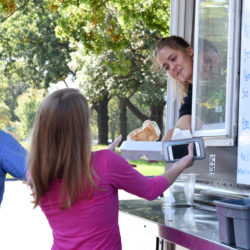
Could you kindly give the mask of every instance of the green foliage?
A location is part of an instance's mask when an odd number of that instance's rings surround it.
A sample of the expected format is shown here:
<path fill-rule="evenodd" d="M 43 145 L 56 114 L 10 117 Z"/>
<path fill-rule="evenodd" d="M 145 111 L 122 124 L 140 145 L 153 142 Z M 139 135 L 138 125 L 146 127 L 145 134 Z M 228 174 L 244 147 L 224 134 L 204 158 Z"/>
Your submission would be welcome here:
<path fill-rule="evenodd" d="M 128 116 L 127 122 L 127 126 L 128 134 L 135 129 L 138 128 L 142 127 L 143 122 L 139 119 L 128 109 L 127 112 L 127 118 Z M 149 117 L 150 114 L 148 105 L 144 105 L 143 103 L 138 103 L 140 102 L 133 101 L 135 98 L 132 100 L 137 109 L 138 108 L 141 112 Z"/>
<path fill-rule="evenodd" d="M 9 110 L 8 106 L 4 103 L 0 101 L 0 129 L 3 130 L 4 130 L 6 126 L 10 124 L 10 117 Z"/>
<path fill-rule="evenodd" d="M 151 50 L 156 40 L 163 35 L 168 35 L 170 11 L 170 0 L 150 0 L 146 1 L 134 0 L 110 0 L 106 1 L 100 0 L 34 0 L 30 1 L 22 0 L 1 0 L 0 5 L 1 19 L 8 17 L 0 26 L 0 59 L 1 71 L 0 78 L 4 77 L 7 84 L 3 97 L 4 102 L 9 108 L 11 116 L 11 121 L 20 122 L 19 119 L 25 121 L 23 128 L 23 137 L 28 133 L 30 125 L 27 121 L 28 114 L 33 112 L 27 103 L 26 110 L 26 118 L 14 112 L 17 102 L 17 96 L 22 94 L 29 87 L 46 88 L 51 84 L 63 80 L 70 74 L 76 76 L 76 80 L 79 84 L 83 93 L 91 103 L 100 102 L 104 95 L 113 100 L 116 96 L 131 98 L 133 95 L 133 101 L 137 103 L 137 107 L 144 107 L 145 111 L 150 103 L 163 102 L 162 96 L 165 90 L 165 77 L 160 76 L 152 67 Z M 116 119 L 110 119 L 112 137 L 116 135 L 114 131 L 119 123 L 113 107 L 112 114 Z M 11 5 L 15 6 L 11 11 Z"/>
<path fill-rule="evenodd" d="M 38 109 L 38 107 L 45 96 L 46 95 L 46 91 L 37 89 L 30 88 L 25 92 L 19 96 L 17 101 L 18 105 L 15 110 L 15 112 L 19 119 L 19 121 L 15 123 L 15 124 L 17 128 L 18 135 L 23 139 L 27 137 L 30 133 L 34 122 L 36 113 Z"/>
<path fill-rule="evenodd" d="M 106 89 L 113 95 L 121 95 L 130 96 L 138 87 L 143 77 L 138 78 L 134 76 L 142 76 L 143 72 L 142 66 L 147 65 L 148 61 L 144 56 L 149 54 L 149 50 L 160 36 L 168 34 L 170 10 L 169 8 L 170 0 L 152 0 L 144 2 L 138 0 L 120 1 L 115 0 L 105 1 L 88 1 L 57 1 L 50 4 L 57 7 L 57 12 L 60 16 L 57 20 L 57 25 L 56 30 L 57 34 L 62 40 L 67 39 L 73 39 L 81 42 L 85 50 L 85 53 L 89 53 L 93 57 L 95 53 L 99 55 L 103 58 L 100 60 L 104 70 L 111 74 L 119 75 L 110 82 L 116 83 L 116 87 L 111 89 Z M 124 85 L 131 91 L 124 91 Z M 125 76 L 127 80 L 124 81 Z"/>
<path fill-rule="evenodd" d="M 85 47 L 76 42 L 76 51 L 71 53 L 72 59 L 70 66 L 72 71 L 76 71 L 76 79 L 83 93 L 87 98 L 93 104 L 102 100 L 104 96 L 108 96 L 109 100 L 113 100 L 109 106 L 116 107 L 112 109 L 109 107 L 109 126 L 110 138 L 114 139 L 119 134 L 119 120 L 118 105 L 119 101 L 114 97 L 125 97 L 131 100 L 138 110 L 150 117 L 149 106 L 152 104 L 164 104 L 165 102 L 163 98 L 166 88 L 165 74 L 155 68 L 152 57 L 152 49 L 156 40 L 159 38 L 160 34 L 149 30 L 142 24 L 138 24 L 134 30 L 130 45 L 122 50 L 122 61 L 119 53 L 109 50 L 97 55 L 91 52 L 87 52 Z M 132 130 L 136 127 L 141 127 L 142 123 L 139 119 L 128 111 L 128 131 Z"/>
<path fill-rule="evenodd" d="M 86 48 L 96 53 L 100 53 L 106 49 L 110 49 L 114 51 L 118 51 L 123 48 L 129 45 L 133 30 L 137 23 L 140 22 L 144 23 L 149 29 L 160 31 L 162 34 L 167 35 L 169 31 L 169 8 L 170 0 L 164 0 L 161 1 L 157 0 L 144 1 L 138 0 L 112 0 L 104 1 L 82 0 L 77 1 L 73 0 L 61 1 L 63 0 L 58 0 L 56 1 L 48 1 L 48 6 L 57 6 L 56 9 L 60 16 L 57 20 L 57 27 L 56 29 L 57 35 L 63 39 L 72 38 L 83 43 Z"/>
<path fill-rule="evenodd" d="M 115 97 L 111 99 L 110 99 L 108 107 L 109 111 L 109 138 L 113 139 L 112 140 L 112 141 L 119 136 L 119 99 Z"/>
<path fill-rule="evenodd" d="M 91 118 L 90 125 L 91 129 L 92 137 L 93 140 L 97 140 L 98 138 L 98 124 L 97 119 L 98 121 L 97 112 L 93 109 L 91 109 Z"/>
<path fill-rule="evenodd" d="M 79 49 L 76 53 L 72 54 L 72 58 L 75 58 L 76 61 L 74 63 L 78 68 L 76 75 L 76 80 L 81 88 L 82 92 L 87 98 L 91 102 L 97 102 L 103 98 L 103 96 L 107 95 L 112 87 L 113 78 L 108 76 L 107 68 L 103 62 L 106 55 L 104 52 L 101 56 L 89 55 L 84 54 L 84 47 L 83 50 Z"/>
<path fill-rule="evenodd" d="M 136 26 L 136 29 L 134 30 L 130 45 L 122 50 L 121 53 L 116 53 L 112 50 L 108 50 L 98 55 L 91 53 L 92 52 L 87 53 L 86 48 L 78 44 L 75 46 L 77 47 L 76 52 L 71 53 L 72 59 L 70 66 L 73 71 L 76 71 L 76 79 L 81 87 L 84 95 L 88 97 L 91 102 L 100 100 L 104 95 L 108 93 L 110 98 L 117 96 L 130 98 L 134 93 L 139 92 L 141 96 L 138 100 L 142 103 L 149 104 L 153 102 L 164 102 L 163 97 L 166 86 L 165 74 L 164 75 L 155 69 L 152 60 L 152 49 L 155 42 L 161 35 L 157 32 L 153 32 L 149 30 L 141 24 Z"/>
<path fill-rule="evenodd" d="M 13 14 L 16 10 L 17 9 L 16 2 L 15 0 L 1 0 L 0 3 L 0 8 L 1 12 L 3 15 L 3 17 L 1 19 L 6 16 L 9 15 Z"/>
<path fill-rule="evenodd" d="M 13 71 L 11 75 L 7 78 L 4 74 L 4 67 L 3 63 L 1 64 L 0 65 L 0 85 L 1 83 L 0 94 L 1 102 L 2 102 L 6 105 L 7 105 L 11 122 L 18 120 L 17 116 L 15 115 L 14 110 L 17 104 L 17 97 L 21 94 L 27 89 L 28 85 L 25 83 L 19 80 L 18 76 L 16 71 Z"/>
<path fill-rule="evenodd" d="M 43 6 L 44 2 L 34 3 L 37 1 L 28 1 L 23 8 L 16 12 L 2 23 L 0 26 L 0 58 L 4 63 L 4 72 L 5 76 L 10 77 L 14 72 L 20 81 L 25 81 L 27 84 L 39 87 L 48 87 L 51 82 L 58 82 L 58 81 L 66 78 L 70 71 L 67 65 L 69 58 L 70 48 L 69 50 L 68 42 L 62 42 L 57 38 L 56 38 L 54 30 L 56 25 L 55 20 L 57 16 Z"/>
<path fill-rule="evenodd" d="M 33 122 L 34 111 L 37 106 L 32 104 L 36 103 L 35 96 L 30 103 L 26 102 L 23 114 L 20 110 L 21 103 L 17 109 L 18 96 L 22 95 L 30 86 L 41 88 L 47 88 L 51 83 L 55 83 L 66 78 L 71 72 L 67 64 L 70 60 L 69 54 L 71 50 L 68 42 L 61 42 L 55 35 L 55 24 L 56 15 L 48 9 L 44 7 L 46 2 L 37 0 L 29 1 L 25 0 L 15 1 L 2 1 L 0 5 L 1 15 L 2 20 L 6 19 L 0 26 L 0 78 L 1 86 L 0 93 L 1 101 L 9 108 L 11 124 L 16 123 L 18 128 L 18 132 L 23 137 L 27 136 Z M 6 4 L 15 4 L 15 11 L 11 12 L 5 8 Z"/>

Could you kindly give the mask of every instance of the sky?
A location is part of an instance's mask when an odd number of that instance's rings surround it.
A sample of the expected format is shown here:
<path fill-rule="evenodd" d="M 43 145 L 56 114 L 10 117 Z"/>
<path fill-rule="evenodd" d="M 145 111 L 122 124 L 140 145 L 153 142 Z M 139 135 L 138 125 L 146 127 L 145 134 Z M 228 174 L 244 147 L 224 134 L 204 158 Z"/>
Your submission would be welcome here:
<path fill-rule="evenodd" d="M 65 88 L 67 87 L 63 81 L 60 81 L 60 82 L 53 84 L 52 83 L 48 89 L 49 94 L 59 89 Z M 79 88 L 78 84 L 75 80 L 75 83 L 69 75 L 65 80 L 70 88 Z"/>

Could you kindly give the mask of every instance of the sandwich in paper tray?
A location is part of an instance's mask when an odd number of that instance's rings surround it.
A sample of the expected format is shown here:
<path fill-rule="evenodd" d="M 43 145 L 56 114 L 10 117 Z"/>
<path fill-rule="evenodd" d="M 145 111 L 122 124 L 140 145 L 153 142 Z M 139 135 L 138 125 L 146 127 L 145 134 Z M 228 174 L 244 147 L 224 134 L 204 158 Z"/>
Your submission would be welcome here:
<path fill-rule="evenodd" d="M 123 142 L 119 149 L 123 157 L 124 157 L 129 160 L 138 160 L 142 158 L 149 160 L 163 160 L 162 149 L 162 142 L 157 141 L 159 138 L 160 134 L 160 130 L 156 122 L 148 120 L 146 120 L 145 122 L 144 120 L 142 127 L 136 129 L 129 133 L 127 140 Z"/>

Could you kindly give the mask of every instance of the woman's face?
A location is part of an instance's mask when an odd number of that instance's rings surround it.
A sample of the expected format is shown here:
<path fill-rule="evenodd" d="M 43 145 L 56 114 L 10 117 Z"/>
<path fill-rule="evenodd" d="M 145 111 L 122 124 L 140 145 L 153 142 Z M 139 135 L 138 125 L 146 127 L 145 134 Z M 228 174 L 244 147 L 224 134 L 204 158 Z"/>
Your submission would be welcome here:
<path fill-rule="evenodd" d="M 189 47 L 185 49 L 173 49 L 167 46 L 164 46 L 157 54 L 157 58 L 156 58 L 161 67 L 174 79 L 182 82 L 186 81 L 190 83 L 192 83 L 193 79 L 193 48 Z"/>

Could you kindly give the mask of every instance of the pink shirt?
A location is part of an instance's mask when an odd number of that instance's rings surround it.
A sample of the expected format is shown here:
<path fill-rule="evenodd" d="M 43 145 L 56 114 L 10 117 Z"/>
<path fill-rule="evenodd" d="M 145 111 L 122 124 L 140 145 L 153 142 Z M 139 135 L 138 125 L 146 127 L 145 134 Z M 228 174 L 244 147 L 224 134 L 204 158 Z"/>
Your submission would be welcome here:
<path fill-rule="evenodd" d="M 149 200 L 155 200 L 168 186 L 168 181 L 162 176 L 158 176 L 151 178 L 145 177 L 136 170 L 123 158 L 120 155 L 109 150 L 101 150 L 93 153 L 93 166 L 99 178 L 95 178 L 96 183 L 100 189 L 95 189 L 93 197 L 89 200 L 82 199 L 74 203 L 71 208 L 65 210 L 61 210 L 58 205 L 61 184 L 60 180 L 53 182 L 48 191 L 41 199 L 41 207 L 46 216 L 53 231 L 54 243 L 52 247 L 53 250 L 73 249 L 82 250 L 93 250 L 97 249 L 104 250 L 118 250 L 122 248 L 118 222 L 119 203 L 118 196 L 118 189 L 122 189 L 128 192 Z"/>

